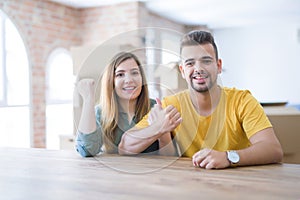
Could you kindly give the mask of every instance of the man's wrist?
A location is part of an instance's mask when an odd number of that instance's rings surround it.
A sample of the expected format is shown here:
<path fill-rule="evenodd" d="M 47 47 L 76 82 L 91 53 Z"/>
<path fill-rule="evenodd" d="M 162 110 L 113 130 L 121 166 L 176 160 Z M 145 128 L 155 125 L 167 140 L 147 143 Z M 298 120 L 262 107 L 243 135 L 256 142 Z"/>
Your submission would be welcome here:
<path fill-rule="evenodd" d="M 240 157 L 237 151 L 231 150 L 226 152 L 228 161 L 230 162 L 230 166 L 232 167 L 236 167 L 238 164 L 240 160 Z"/>
<path fill-rule="evenodd" d="M 162 134 L 158 139 L 159 143 L 166 144 L 170 143 L 172 140 L 171 136 L 169 132 L 165 132 L 167 133 L 162 133 Z"/>

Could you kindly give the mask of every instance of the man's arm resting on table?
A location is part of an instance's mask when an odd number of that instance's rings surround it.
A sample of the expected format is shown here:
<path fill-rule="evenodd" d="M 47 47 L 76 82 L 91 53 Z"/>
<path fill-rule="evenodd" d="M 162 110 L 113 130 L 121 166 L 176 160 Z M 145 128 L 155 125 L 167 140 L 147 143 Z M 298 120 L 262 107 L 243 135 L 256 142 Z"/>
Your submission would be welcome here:
<path fill-rule="evenodd" d="M 260 131 L 255 134 L 250 138 L 251 146 L 247 148 L 243 149 L 237 150 L 240 158 L 237 164 L 239 166 L 255 165 L 276 163 L 281 162 L 283 157 L 283 152 L 280 144 L 278 140 L 275 135 L 273 128 L 267 128 Z M 199 166 L 203 168 L 209 169 L 218 168 L 216 169 L 230 167 L 230 163 L 225 152 L 218 151 L 210 149 L 204 149 L 197 152 L 193 155 L 193 162 L 194 166 Z"/>
<path fill-rule="evenodd" d="M 245 149 L 241 150 L 238 151 L 238 152 L 240 156 L 240 160 L 239 165 L 254 165 L 263 164 L 276 163 L 281 162 L 283 157 L 283 153 L 282 148 L 276 136 L 275 137 L 274 129 L 272 128 L 267 128 L 265 129 L 260 131 L 255 134 L 250 138 L 251 146 Z"/>

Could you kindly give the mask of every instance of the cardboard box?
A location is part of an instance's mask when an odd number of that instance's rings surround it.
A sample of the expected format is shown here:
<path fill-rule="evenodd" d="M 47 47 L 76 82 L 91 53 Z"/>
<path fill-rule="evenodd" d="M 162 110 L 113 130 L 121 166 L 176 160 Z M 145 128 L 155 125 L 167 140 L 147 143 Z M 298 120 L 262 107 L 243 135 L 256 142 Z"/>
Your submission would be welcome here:
<path fill-rule="evenodd" d="M 275 133 L 279 140 L 282 146 L 284 153 L 283 163 L 296 163 L 300 164 L 300 143 L 299 145 L 300 139 L 300 111 L 295 108 L 289 107 L 276 107 L 274 108 L 265 108 L 266 113 L 273 126 Z"/>

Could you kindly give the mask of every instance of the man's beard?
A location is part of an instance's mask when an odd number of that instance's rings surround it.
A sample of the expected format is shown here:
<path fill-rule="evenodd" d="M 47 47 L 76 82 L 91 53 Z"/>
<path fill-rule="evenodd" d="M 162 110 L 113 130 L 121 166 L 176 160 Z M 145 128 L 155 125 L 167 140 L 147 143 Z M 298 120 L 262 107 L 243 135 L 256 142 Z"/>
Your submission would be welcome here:
<path fill-rule="evenodd" d="M 202 83 L 200 87 L 197 87 L 198 84 L 194 84 L 193 82 L 193 78 L 191 77 L 190 81 L 191 83 L 191 87 L 196 91 L 200 93 L 204 93 L 209 91 L 216 83 L 217 80 L 215 79 L 214 81 L 212 80 L 210 75 L 207 75 L 209 76 L 205 79 L 208 80 L 209 80 L 209 82 L 204 84 L 203 85 L 205 85 L 205 87 L 202 87 L 202 85 Z"/>

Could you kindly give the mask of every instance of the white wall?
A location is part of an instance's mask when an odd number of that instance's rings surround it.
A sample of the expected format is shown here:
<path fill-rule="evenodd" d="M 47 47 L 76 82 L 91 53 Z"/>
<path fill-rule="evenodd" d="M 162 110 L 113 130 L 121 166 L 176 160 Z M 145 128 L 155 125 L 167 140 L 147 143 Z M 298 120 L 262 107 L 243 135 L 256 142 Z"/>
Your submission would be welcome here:
<path fill-rule="evenodd" d="M 219 50 L 220 57 L 223 61 L 223 65 L 224 71 L 221 76 L 221 81 L 223 86 L 236 87 L 242 89 L 249 89 L 258 100 L 263 102 L 278 101 L 287 101 L 291 104 L 300 104 L 300 34 L 300 24 L 298 25 L 273 25 L 255 26 L 244 28 L 237 28 L 219 29 L 213 31 Z"/>

